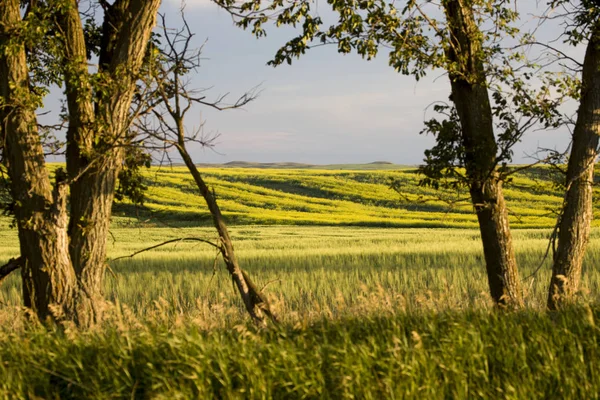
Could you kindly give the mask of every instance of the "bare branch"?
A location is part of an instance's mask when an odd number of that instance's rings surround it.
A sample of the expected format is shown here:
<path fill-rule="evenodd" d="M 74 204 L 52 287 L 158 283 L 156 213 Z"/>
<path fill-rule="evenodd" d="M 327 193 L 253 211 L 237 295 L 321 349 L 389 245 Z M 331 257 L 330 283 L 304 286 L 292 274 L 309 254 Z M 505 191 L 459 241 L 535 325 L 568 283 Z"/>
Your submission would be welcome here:
<path fill-rule="evenodd" d="M 23 257 L 17 257 L 19 258 L 14 258 L 10 259 L 8 263 L 0 267 L 0 283 L 9 275 L 14 271 L 18 269 L 23 266 L 24 262 L 24 261 Z"/>
<path fill-rule="evenodd" d="M 187 237 L 183 238 L 180 238 L 168 240 L 164 242 L 143 249 L 135 252 L 129 255 L 118 257 L 110 261 L 115 263 L 115 261 L 127 258 L 132 258 L 137 255 L 172 243 L 185 242 L 200 242 L 208 244 L 220 250 L 223 248 L 219 245 L 213 242 L 205 239 L 192 237 Z"/>
<path fill-rule="evenodd" d="M 231 238 L 214 194 L 205 182 L 186 147 L 187 143 L 194 142 L 210 148 L 214 145 L 214 141 L 218 135 L 207 137 L 203 135 L 202 125 L 189 134 L 184 124 L 185 114 L 196 104 L 207 106 L 220 110 L 240 108 L 256 98 L 256 88 L 245 93 L 232 104 L 225 104 L 224 101 L 228 94 L 222 95 L 212 102 L 206 100 L 205 90 L 192 90 L 188 88 L 190 82 L 185 76 L 200 67 L 200 50 L 191 50 L 190 45 L 193 34 L 182 12 L 183 27 L 178 30 L 166 29 L 164 15 L 162 15 L 164 40 L 151 81 L 145 83 L 154 89 L 152 96 L 161 100 L 155 103 L 151 111 L 146 113 L 136 124 L 138 131 L 162 143 L 167 157 L 166 149 L 176 148 L 193 178 L 210 211 L 214 225 L 219 235 L 219 244 L 197 238 L 186 238 L 169 240 L 136 252 L 129 256 L 120 257 L 115 260 L 134 256 L 167 244 L 182 241 L 200 241 L 211 245 L 218 249 L 251 317 L 257 324 L 264 325 L 264 314 L 276 322 L 276 318 L 271 311 L 267 299 L 252 281 L 246 272 L 241 269 L 235 255 Z"/>

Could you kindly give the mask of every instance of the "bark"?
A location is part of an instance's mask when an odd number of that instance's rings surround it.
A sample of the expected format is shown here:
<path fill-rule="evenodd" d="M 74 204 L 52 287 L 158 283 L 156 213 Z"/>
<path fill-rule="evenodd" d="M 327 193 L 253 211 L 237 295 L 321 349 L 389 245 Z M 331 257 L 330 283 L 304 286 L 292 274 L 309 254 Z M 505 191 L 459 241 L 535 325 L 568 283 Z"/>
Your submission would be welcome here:
<path fill-rule="evenodd" d="M 449 0 L 443 3 L 447 17 L 450 42 L 446 50 L 446 55 L 453 65 L 449 72 L 451 87 L 452 99 L 456 107 L 461 125 L 462 143 L 466 153 L 465 166 L 470 188 L 471 199 L 477 214 L 481 235 L 491 296 L 495 303 L 502 306 L 518 307 L 522 306 L 522 293 L 511 236 L 506 206 L 502 191 L 502 182 L 496 169 L 497 145 L 494 134 L 493 119 L 486 82 L 486 77 L 481 54 L 482 49 L 481 34 L 475 20 L 472 7 L 463 0 Z"/>
<path fill-rule="evenodd" d="M 124 159 L 124 149 L 129 139 L 130 107 L 135 88 L 135 80 L 140 69 L 161 0 L 117 0 L 106 10 L 99 71 L 103 87 L 93 99 L 90 88 L 82 23 L 77 8 L 77 2 L 73 0 L 61 18 L 61 25 L 68 34 L 65 41 L 66 57 L 64 63 L 70 121 L 67 139 L 67 167 L 71 181 L 71 218 L 69 222 L 70 254 L 81 290 L 77 316 L 81 325 L 89 325 L 101 319 L 102 290 L 106 265 L 106 244 L 110 221 L 116 181 Z"/>
<path fill-rule="evenodd" d="M 593 214 L 592 207 L 592 196 L 594 167 L 598 152 L 600 128 L 600 24 L 597 24 L 594 28 L 587 46 L 582 75 L 582 94 L 573 136 L 572 148 L 568 163 L 566 179 L 567 187 L 563 211 L 559 224 L 557 250 L 554 258 L 548 298 L 548 309 L 556 310 L 572 300 L 579 287 L 581 277 L 583 260 L 589 239 Z"/>
<path fill-rule="evenodd" d="M 278 321 L 272 312 L 268 301 L 261 291 L 256 286 L 246 272 L 241 269 L 236 257 L 233 244 L 226 225 L 214 196 L 204 181 L 200 173 L 186 149 L 185 145 L 183 120 L 180 118 L 175 118 L 179 135 L 177 146 L 178 151 L 183 159 L 208 207 L 221 242 L 220 250 L 227 268 L 240 294 L 246 309 L 255 323 L 262 325 L 265 323 L 264 314 L 276 323 Z"/>
<path fill-rule="evenodd" d="M 0 4 L 0 46 L 7 46 L 0 54 L 0 95 L 4 104 L 0 111 L 0 121 L 3 127 L 4 159 L 11 181 L 11 193 L 16 203 L 15 212 L 19 237 L 22 265 L 23 295 L 25 306 L 31 308 L 42 321 L 49 317 L 58 317 L 71 312 L 74 298 L 75 277 L 69 257 L 68 248 L 66 201 L 66 187 L 58 177 L 54 191 L 45 164 L 43 149 L 38 132 L 35 112 L 36 104 L 30 91 L 25 50 L 21 44 L 10 42 L 21 22 L 19 0 L 2 0 Z"/>

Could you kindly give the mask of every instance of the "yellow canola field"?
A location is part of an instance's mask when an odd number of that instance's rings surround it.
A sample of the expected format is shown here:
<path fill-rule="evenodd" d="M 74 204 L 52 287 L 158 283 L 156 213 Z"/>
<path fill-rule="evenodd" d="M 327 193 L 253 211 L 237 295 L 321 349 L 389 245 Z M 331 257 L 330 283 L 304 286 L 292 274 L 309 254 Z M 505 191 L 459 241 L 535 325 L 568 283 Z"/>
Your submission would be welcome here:
<path fill-rule="evenodd" d="M 478 226 L 466 190 L 435 189 L 418 185 L 422 177 L 415 169 L 406 168 L 395 170 L 355 170 L 236 168 L 202 168 L 202 172 L 209 186 L 213 188 L 225 216 L 231 224 L 292 225 L 333 225 L 472 228 Z M 210 220 L 207 209 L 185 167 L 154 167 L 144 172 L 149 189 L 144 207 L 136 209 L 126 202 L 116 205 L 115 220 L 119 225 L 140 217 L 149 222 L 171 221 L 188 225 L 208 224 Z M 511 181 L 504 186 L 513 228 L 545 228 L 553 226 L 562 201 L 562 195 L 552 182 L 549 168 L 538 167 L 513 176 Z M 396 182 L 400 192 L 391 189 L 391 182 Z M 595 206 L 595 214 L 599 215 L 600 209 Z"/>

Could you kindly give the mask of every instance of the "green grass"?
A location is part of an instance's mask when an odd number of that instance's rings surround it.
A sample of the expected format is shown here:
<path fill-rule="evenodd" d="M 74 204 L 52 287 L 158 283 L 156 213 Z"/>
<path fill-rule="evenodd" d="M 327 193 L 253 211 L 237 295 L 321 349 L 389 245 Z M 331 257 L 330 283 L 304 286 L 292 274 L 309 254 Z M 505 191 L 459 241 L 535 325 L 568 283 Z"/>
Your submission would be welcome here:
<path fill-rule="evenodd" d="M 481 311 L 425 313 L 402 313 L 335 320 L 323 319 L 309 325 L 285 326 L 260 332 L 244 326 L 206 331 L 190 326 L 167 330 L 158 328 L 122 329 L 117 325 L 95 332 L 75 334 L 71 332 L 51 334 L 34 329 L 23 335 L 3 335 L 0 350 L 0 395 L 5 398 L 78 398 L 243 399 L 340 399 L 344 398 L 385 399 L 595 399 L 600 392 L 600 331 L 596 325 L 600 312 L 599 308 L 575 308 L 550 316 L 534 312 L 525 312 L 505 315 Z"/>
<path fill-rule="evenodd" d="M 19 275 L 14 273 L 0 287 L 0 398 L 331 398 L 500 399 L 547 398 L 575 399 L 600 398 L 599 309 L 600 298 L 600 229 L 595 227 L 584 264 L 580 306 L 548 316 L 544 310 L 550 272 L 548 259 L 534 276 L 524 280 L 527 311 L 503 314 L 491 309 L 479 234 L 469 205 L 448 212 L 443 203 L 406 204 L 386 186 L 390 177 L 405 180 L 406 197 L 432 196 L 435 192 L 415 186 L 418 179 L 410 169 L 363 171 L 225 168 L 205 170 L 208 182 L 215 187 L 226 216 L 238 224 L 231 228 L 240 263 L 265 290 L 282 322 L 280 327 L 257 331 L 251 326 L 222 263 L 214 264 L 215 251 L 203 244 L 179 243 L 110 263 L 105 286 L 104 324 L 84 333 L 68 324 L 50 333 L 24 318 Z M 148 171 L 149 189 L 147 210 L 141 210 L 141 221 L 134 218 L 130 204 L 118 204 L 108 247 L 110 260 L 175 237 L 215 238 L 214 228 L 198 226 L 209 222 L 205 208 L 183 168 Z M 523 279 L 539 267 L 554 219 L 542 215 L 561 202 L 543 168 L 518 175 L 506 193 L 510 208 L 521 216 L 512 220 L 518 262 Z M 8 219 L 0 219 L 0 263 L 20 254 L 15 230 L 8 227 Z"/>
<path fill-rule="evenodd" d="M 301 320 L 373 311 L 385 308 L 410 311 L 423 309 L 452 310 L 489 307 L 487 284 L 479 234 L 475 229 L 396 229 L 376 228 L 267 226 L 263 227 L 234 227 L 232 232 L 236 250 L 242 267 L 250 272 L 271 297 L 277 312 L 291 323 Z M 182 316 L 204 321 L 212 327 L 230 321 L 237 323 L 246 319 L 239 300 L 221 261 L 213 270 L 214 250 L 205 244 L 180 243 L 110 263 L 112 272 L 106 275 L 106 295 L 112 301 L 118 301 L 130 308 L 136 317 L 151 319 L 162 313 L 169 322 Z M 200 237 L 215 240 L 215 235 L 212 228 L 155 228 L 131 229 L 115 228 L 108 246 L 110 258 L 122 256 L 169 239 L 180 237 Z M 522 277 L 528 276 L 540 264 L 547 244 L 548 230 L 531 229 L 515 231 L 515 244 Z M 586 257 L 582 293 L 587 301 L 599 301 L 600 272 L 594 266 L 600 263 L 600 230 L 595 229 Z M 549 278 L 549 259 L 543 268 L 524 283 L 527 304 L 534 309 L 544 309 Z M 3 283 L 0 289 L 0 301 L 9 307 L 20 304 L 20 282 L 16 274 Z M 0 252 L 0 259 L 5 260 L 19 253 L 16 238 L 3 231 L 0 237 L 4 244 Z"/>
<path fill-rule="evenodd" d="M 549 277 L 548 265 L 525 284 L 529 311 L 507 315 L 491 310 L 478 232 L 470 229 L 399 229 L 332 227 L 245 227 L 232 229 L 241 264 L 262 284 L 271 282 L 266 290 L 282 322 L 281 328 L 258 331 L 248 325 L 248 319 L 222 265 L 213 271 L 213 251 L 206 247 L 183 243 L 112 263 L 106 282 L 105 323 L 90 332 L 81 332 L 70 326 L 52 334 L 26 323 L 20 310 L 20 288 L 18 276 L 11 276 L 0 288 L 0 393 L 0 398 L 261 398 L 409 398 L 566 399 L 597 398 L 600 387 L 599 329 L 594 325 L 600 315 L 598 306 L 571 309 L 551 316 L 542 311 Z M 114 243 L 109 244 L 110 257 L 121 256 L 169 238 L 186 236 L 215 237 L 210 228 L 113 229 Z M 548 230 L 515 231 L 515 242 L 522 274 L 531 273 L 542 257 Z M 583 304 L 598 304 L 600 277 L 594 266 L 600 261 L 600 230 L 595 230 L 586 260 L 582 298 Z M 3 260 L 19 252 L 14 234 L 2 231 L 0 256 Z"/>

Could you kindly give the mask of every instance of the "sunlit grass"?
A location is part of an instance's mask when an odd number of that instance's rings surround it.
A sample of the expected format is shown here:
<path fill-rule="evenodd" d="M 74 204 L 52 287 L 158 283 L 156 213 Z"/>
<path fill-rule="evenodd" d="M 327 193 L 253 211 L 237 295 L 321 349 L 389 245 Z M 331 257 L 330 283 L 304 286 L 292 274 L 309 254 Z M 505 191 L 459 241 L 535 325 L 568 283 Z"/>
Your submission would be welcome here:
<path fill-rule="evenodd" d="M 350 399 L 354 398 L 377 399 L 596 399 L 600 390 L 600 331 L 595 323 L 600 317 L 600 310 L 594 306 L 570 309 L 552 316 L 530 311 L 508 314 L 480 311 L 401 312 L 370 314 L 334 320 L 323 319 L 307 324 L 284 325 L 262 331 L 243 325 L 206 330 L 191 324 L 166 329 L 164 325 L 125 327 L 118 320 L 100 330 L 83 333 L 68 330 L 52 334 L 33 328 L 19 335 L 0 334 L 0 397 L 14 399 L 49 398 L 77 399 L 81 398 L 236 399 Z"/>
<path fill-rule="evenodd" d="M 600 229 L 595 227 L 585 260 L 579 306 L 549 316 L 544 309 L 549 279 L 549 258 L 542 263 L 554 217 L 548 212 L 562 201 L 548 181 L 536 182 L 528 174 L 517 175 L 505 192 L 511 212 L 514 240 L 528 309 L 518 313 L 502 313 L 491 308 L 481 244 L 474 215 L 468 203 L 451 210 L 442 201 L 406 202 L 388 187 L 389 177 L 405 180 L 404 197 L 415 200 L 438 193 L 416 185 L 419 179 L 410 169 L 378 171 L 214 169 L 204 171 L 229 221 L 237 223 L 231 230 L 239 261 L 267 294 L 282 324 L 262 330 L 252 327 L 223 264 L 215 261 L 215 250 L 205 244 L 180 242 L 117 261 L 111 260 L 176 237 L 198 237 L 216 241 L 210 221 L 207 211 L 184 168 L 148 171 L 152 183 L 146 205 L 136 218 L 129 204 L 119 204 L 108 244 L 109 266 L 105 286 L 104 323 L 85 333 L 66 323 L 51 333 L 26 319 L 22 307 L 20 276 L 13 274 L 0 287 L 0 398 L 241 398 L 490 399 L 598 398 L 600 392 L 599 295 Z M 9 220 L 0 217 L 0 264 L 20 253 L 15 230 L 8 227 Z"/>
<path fill-rule="evenodd" d="M 232 228 L 234 244 L 241 264 L 268 293 L 282 319 L 290 322 L 320 318 L 324 316 L 337 317 L 382 308 L 409 310 L 428 310 L 488 309 L 490 303 L 481 245 L 478 230 L 462 229 L 405 229 L 326 227 L 247 226 Z M 106 296 L 111 301 L 126 305 L 139 319 L 154 318 L 157 307 L 175 319 L 180 314 L 204 319 L 208 325 L 219 325 L 224 314 L 233 321 L 245 320 L 244 311 L 222 262 L 214 263 L 216 254 L 211 247 L 200 243 L 178 243 L 110 263 L 110 269 L 106 277 Z M 108 248 L 110 258 L 127 255 L 144 248 L 176 237 L 198 237 L 217 240 L 212 228 L 154 228 L 132 229 L 114 228 Z M 520 271 L 524 279 L 541 264 L 548 241 L 549 230 L 515 230 L 515 243 Z M 595 266 L 600 260 L 600 230 L 594 230 L 585 263 L 585 271 L 581 296 L 588 301 L 598 301 L 600 276 Z M 540 310 L 544 308 L 550 271 L 548 258 L 537 273 L 523 282 L 528 307 Z M 0 301 L 7 306 L 21 305 L 20 281 L 16 275 L 3 283 L 0 289 Z M 5 236 L 0 256 L 5 259 L 18 254 L 16 238 Z"/>

